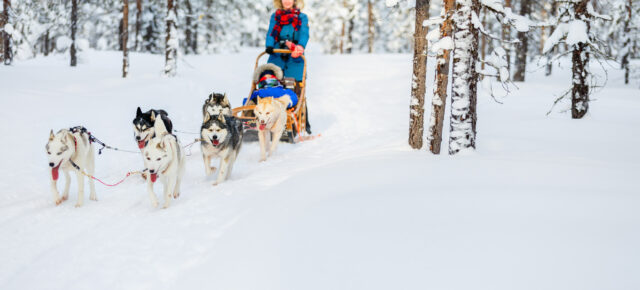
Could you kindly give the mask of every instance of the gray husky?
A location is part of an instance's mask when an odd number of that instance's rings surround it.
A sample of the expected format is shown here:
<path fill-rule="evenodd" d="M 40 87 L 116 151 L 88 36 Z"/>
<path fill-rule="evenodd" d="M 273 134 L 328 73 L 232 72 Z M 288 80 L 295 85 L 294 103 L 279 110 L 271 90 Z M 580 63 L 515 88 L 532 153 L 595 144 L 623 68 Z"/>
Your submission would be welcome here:
<path fill-rule="evenodd" d="M 230 116 L 232 112 L 230 104 L 228 99 L 227 94 L 211 93 L 206 100 L 204 104 L 202 109 L 203 113 L 203 119 L 207 120 L 213 116 L 221 115 Z"/>
<path fill-rule="evenodd" d="M 211 159 L 215 157 L 220 158 L 220 162 L 217 179 L 214 185 L 219 184 L 226 180 L 232 170 L 233 166 L 241 147 L 243 134 L 241 121 L 231 116 L 227 116 L 222 114 L 205 119 L 201 128 L 201 149 L 203 156 L 206 176 L 211 175 L 217 168 L 210 166 Z"/>

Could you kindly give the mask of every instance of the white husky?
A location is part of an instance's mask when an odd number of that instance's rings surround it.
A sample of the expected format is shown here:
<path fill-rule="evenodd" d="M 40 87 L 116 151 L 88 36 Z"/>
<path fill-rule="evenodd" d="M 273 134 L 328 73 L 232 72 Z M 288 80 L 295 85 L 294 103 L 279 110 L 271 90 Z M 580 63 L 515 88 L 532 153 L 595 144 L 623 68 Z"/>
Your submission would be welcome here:
<path fill-rule="evenodd" d="M 269 146 L 269 142 L 267 133 L 271 132 L 271 144 L 268 152 L 268 156 L 271 156 L 275 151 L 279 142 L 279 140 L 285 129 L 287 119 L 286 110 L 288 105 L 291 104 L 291 98 L 287 95 L 277 98 L 270 97 L 262 98 L 258 97 L 258 103 L 254 109 L 254 113 L 257 119 L 256 122 L 259 127 L 259 132 L 258 134 L 261 152 L 261 157 L 260 161 L 265 161 L 267 148 Z"/>
<path fill-rule="evenodd" d="M 51 131 L 46 147 L 49 165 L 51 169 L 51 188 L 56 206 L 69 198 L 70 176 L 69 171 L 75 171 L 78 183 L 78 199 L 75 206 L 78 207 L 82 206 L 84 201 L 84 177 L 80 170 L 84 170 L 88 174 L 93 175 L 95 170 L 94 149 L 90 141 L 90 136 L 83 127 L 83 130 L 72 130 L 62 129 L 55 134 Z M 57 187 L 57 183 L 60 167 L 63 170 L 66 181 L 62 197 L 60 197 Z M 90 189 L 90 200 L 97 200 L 94 181 L 93 179 L 89 179 Z"/>
<path fill-rule="evenodd" d="M 154 125 L 155 135 L 143 150 L 143 155 L 145 167 L 148 171 L 149 177 L 147 181 L 148 192 L 153 206 L 158 207 L 158 200 L 153 190 L 154 184 L 159 175 L 164 187 L 164 194 L 165 202 L 163 207 L 168 208 L 171 198 L 177 198 L 180 193 L 180 183 L 185 170 L 184 161 L 184 154 L 176 137 L 168 132 L 161 118 L 157 118 Z"/>

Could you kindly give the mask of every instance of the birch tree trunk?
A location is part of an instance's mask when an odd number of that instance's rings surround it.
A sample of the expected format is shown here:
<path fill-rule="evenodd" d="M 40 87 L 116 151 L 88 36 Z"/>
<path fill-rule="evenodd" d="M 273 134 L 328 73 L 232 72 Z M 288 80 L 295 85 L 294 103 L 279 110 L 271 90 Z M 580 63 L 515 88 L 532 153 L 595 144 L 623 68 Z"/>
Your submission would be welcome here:
<path fill-rule="evenodd" d="M 451 51 L 447 49 L 438 51 L 436 65 L 436 74 L 434 94 L 432 100 L 432 107 L 427 139 L 429 142 L 429 150 L 434 154 L 440 154 L 441 149 L 442 137 L 448 84 L 450 65 L 450 55 Z M 440 31 L 441 39 L 452 37 L 452 16 L 455 0 L 444 0 L 443 15 L 445 19 L 441 26 Z"/>
<path fill-rule="evenodd" d="M 70 55 L 71 59 L 70 62 L 70 66 L 74 67 L 77 65 L 76 46 L 75 37 L 76 39 L 77 23 L 77 19 L 78 17 L 77 12 L 78 0 L 72 0 L 71 24 L 71 37 L 72 41 L 70 49 Z"/>
<path fill-rule="evenodd" d="M 139 51 L 140 47 L 139 48 L 141 38 L 140 33 L 141 26 L 142 24 L 141 20 L 142 12 L 142 0 L 136 0 L 136 13 L 135 34 L 135 42 L 134 49 L 135 51 Z"/>
<path fill-rule="evenodd" d="M 11 35 L 3 31 L 0 33 L 2 41 L 3 61 L 5 65 L 11 65 L 13 56 L 13 51 L 11 45 Z M 11 8 L 11 4 L 10 0 L 3 0 L 3 11 L 2 16 L 0 20 L 0 28 L 4 28 L 6 24 L 10 23 Z"/>
<path fill-rule="evenodd" d="M 518 38 L 519 42 L 517 46 L 516 63 L 516 70 L 513 79 L 515 81 L 519 81 L 523 82 L 525 79 L 526 65 L 527 61 L 528 39 L 526 32 L 518 32 Z M 528 18 L 530 13 L 530 0 L 521 0 L 520 15 Z"/>
<path fill-rule="evenodd" d="M 127 78 L 129 67 L 128 44 L 128 25 L 129 9 L 128 0 L 123 0 L 123 23 L 123 30 L 121 38 L 122 38 L 123 58 L 122 78 Z"/>
<path fill-rule="evenodd" d="M 550 13 L 547 14 L 551 16 L 555 18 L 557 14 L 557 3 L 556 1 L 552 1 L 551 6 Z M 552 73 L 553 66 L 552 61 L 548 60 L 546 65 L 545 74 L 546 76 L 550 76 Z M 549 35 L 552 35 L 555 29 L 555 27 L 550 27 L 549 30 Z M 553 50 L 557 49 L 555 47 L 551 49 Z"/>
<path fill-rule="evenodd" d="M 165 55 L 165 75 L 172 77 L 176 75 L 177 71 L 177 54 L 179 43 L 177 32 L 177 3 L 173 0 L 167 0 L 166 34 Z"/>
<path fill-rule="evenodd" d="M 427 51 L 427 39 L 426 41 L 427 28 L 423 26 L 423 22 L 428 18 L 429 0 L 416 0 L 416 9 L 414 41 L 415 41 L 414 49 L 413 64 L 412 87 L 411 93 L 410 116 L 409 145 L 415 149 L 419 149 L 423 147 L 424 115 L 424 98 L 426 90 L 426 73 Z"/>
<path fill-rule="evenodd" d="M 472 23 L 472 12 L 478 13 L 480 7 L 478 0 L 458 0 L 456 4 L 456 11 L 453 17 L 454 33 L 453 71 L 452 78 L 452 98 L 450 127 L 449 154 L 453 155 L 465 150 L 471 150 L 475 149 L 476 128 L 476 111 L 478 74 L 476 70 L 476 65 L 478 57 L 478 32 Z"/>
<path fill-rule="evenodd" d="M 587 82 L 590 73 L 588 69 L 588 66 L 590 55 L 587 44 L 583 42 L 578 43 L 573 45 L 572 58 L 572 71 L 573 75 L 572 96 L 572 105 L 571 110 L 573 119 L 581 119 L 587 113 L 589 105 L 589 86 Z M 575 4 L 575 15 L 576 19 L 585 19 L 590 16 L 587 12 L 587 7 L 589 0 L 581 0 L 580 2 Z M 590 26 L 589 21 L 584 21 L 587 29 L 587 34 L 589 34 Z"/>

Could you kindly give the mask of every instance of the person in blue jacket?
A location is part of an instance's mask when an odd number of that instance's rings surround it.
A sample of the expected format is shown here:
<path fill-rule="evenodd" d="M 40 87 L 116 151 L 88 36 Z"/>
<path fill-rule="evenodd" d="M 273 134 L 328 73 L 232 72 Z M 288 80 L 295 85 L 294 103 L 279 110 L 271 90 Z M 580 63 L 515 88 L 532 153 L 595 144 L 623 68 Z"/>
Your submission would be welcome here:
<path fill-rule="evenodd" d="M 268 62 L 276 65 L 282 69 L 285 77 L 290 77 L 296 79 L 295 91 L 298 96 L 302 90 L 301 84 L 304 70 L 304 62 L 301 57 L 304 53 L 305 48 L 309 39 L 309 29 L 308 18 L 306 14 L 299 12 L 304 6 L 304 0 L 274 0 L 274 5 L 277 10 L 271 16 L 269 26 L 266 37 L 266 47 L 265 51 L 270 54 Z M 311 134 L 311 127 L 309 123 L 308 105 L 305 112 L 306 118 L 306 129 L 307 133 Z M 288 49 L 293 52 L 290 54 L 280 54 L 272 52 L 275 49 Z"/>

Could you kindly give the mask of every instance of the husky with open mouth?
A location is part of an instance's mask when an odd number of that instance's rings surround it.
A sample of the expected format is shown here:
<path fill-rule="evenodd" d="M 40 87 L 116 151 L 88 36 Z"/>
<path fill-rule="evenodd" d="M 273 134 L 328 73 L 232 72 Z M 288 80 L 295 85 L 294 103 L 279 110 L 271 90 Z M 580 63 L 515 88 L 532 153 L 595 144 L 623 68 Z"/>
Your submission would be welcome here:
<path fill-rule="evenodd" d="M 75 171 L 78 184 L 78 199 L 75 206 L 78 207 L 82 206 L 84 201 L 84 176 L 81 171 L 85 171 L 88 174 L 93 175 L 95 170 L 94 148 L 92 143 L 90 134 L 82 127 L 76 127 L 69 129 L 63 129 L 54 134 L 51 129 L 49 139 L 46 145 L 46 149 L 48 160 L 48 164 L 51 169 L 51 188 L 53 195 L 55 204 L 58 205 L 68 199 L 70 184 L 70 171 Z M 62 197 L 60 197 L 57 187 L 57 182 L 61 168 L 65 176 L 65 184 Z M 90 192 L 90 200 L 97 200 L 94 181 L 93 179 L 89 178 Z"/>
<path fill-rule="evenodd" d="M 169 206 L 171 198 L 177 198 L 180 194 L 180 185 L 185 169 L 184 163 L 185 157 L 184 153 L 176 136 L 169 133 L 161 118 L 156 118 L 154 125 L 154 137 L 149 140 L 147 144 L 142 150 L 144 160 L 144 164 L 148 174 L 147 183 L 148 192 L 153 206 L 158 207 L 158 200 L 154 192 L 153 187 L 157 179 L 160 179 L 164 186 L 164 209 Z"/>
<path fill-rule="evenodd" d="M 170 134 L 172 131 L 172 123 L 168 116 L 167 112 L 163 110 L 156 110 L 152 109 L 146 112 L 142 112 L 140 107 L 137 108 L 136 116 L 133 120 L 134 134 L 135 139 L 140 150 L 144 148 L 149 140 L 153 137 L 154 133 L 154 126 L 155 120 L 159 117 L 163 122 L 165 127 Z"/>
<path fill-rule="evenodd" d="M 236 159 L 241 147 L 242 143 L 243 134 L 241 121 L 231 116 L 227 116 L 221 114 L 207 119 L 206 115 L 201 128 L 201 149 L 203 156 L 206 176 L 212 175 L 216 168 L 210 165 L 212 158 L 220 158 L 220 162 L 217 179 L 214 185 L 220 184 L 227 179 L 231 172 Z"/>

